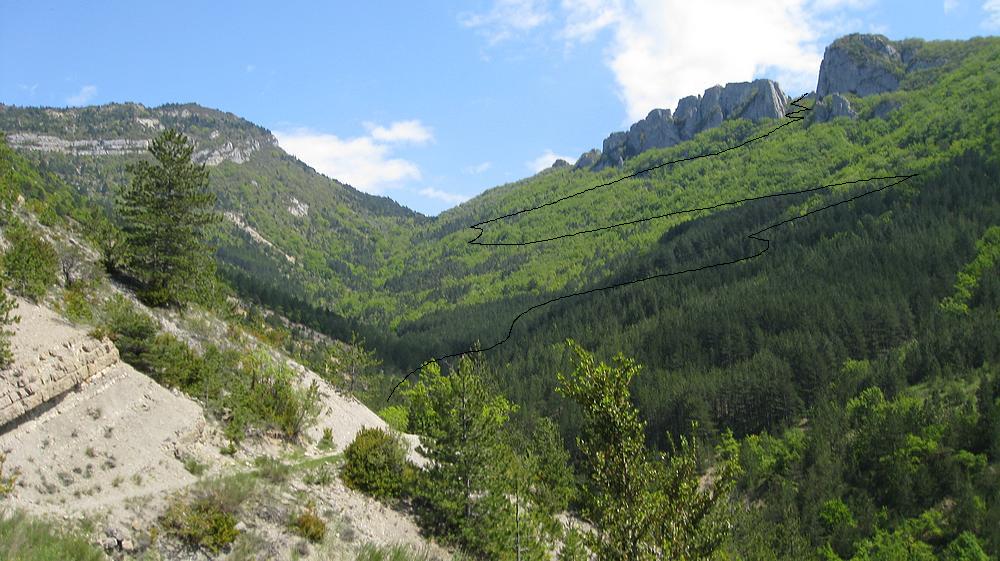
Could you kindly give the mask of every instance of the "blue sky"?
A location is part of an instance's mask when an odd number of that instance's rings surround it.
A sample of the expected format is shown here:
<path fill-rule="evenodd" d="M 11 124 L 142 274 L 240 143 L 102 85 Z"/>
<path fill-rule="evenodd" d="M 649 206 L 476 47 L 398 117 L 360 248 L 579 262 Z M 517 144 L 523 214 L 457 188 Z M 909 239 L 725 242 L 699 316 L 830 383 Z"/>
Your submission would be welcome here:
<path fill-rule="evenodd" d="M 238 114 L 275 132 L 282 146 L 320 171 L 368 192 L 386 195 L 424 213 L 435 214 L 490 187 L 528 176 L 560 156 L 572 160 L 656 107 L 673 108 L 680 96 L 699 93 L 713 84 L 763 77 L 776 78 L 790 95 L 813 90 L 823 47 L 836 37 L 854 31 L 883 33 L 892 38 L 961 39 L 1000 32 L 1000 0 L 737 0 L 694 2 L 687 0 L 484 0 L 468 2 L 219 2 L 154 1 L 58 2 L 0 0 L 0 103 L 59 106 L 135 101 L 150 106 L 171 102 L 193 102 Z"/>

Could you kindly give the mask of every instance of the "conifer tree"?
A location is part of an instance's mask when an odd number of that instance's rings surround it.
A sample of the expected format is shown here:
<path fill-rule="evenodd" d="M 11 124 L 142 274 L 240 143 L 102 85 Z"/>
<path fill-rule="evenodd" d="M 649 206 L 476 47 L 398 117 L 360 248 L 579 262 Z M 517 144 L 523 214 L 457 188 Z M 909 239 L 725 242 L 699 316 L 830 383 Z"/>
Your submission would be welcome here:
<path fill-rule="evenodd" d="M 195 164 L 192 160 L 193 146 L 184 135 L 174 130 L 167 130 L 151 142 L 150 151 L 156 163 L 143 161 L 128 167 L 133 179 L 122 191 L 117 201 L 118 209 L 124 221 L 125 257 L 126 270 L 140 282 L 139 296 L 150 305 L 160 306 L 184 303 L 192 298 L 201 284 L 213 274 L 214 268 L 210 250 L 205 241 L 205 227 L 215 220 L 214 206 L 216 197 L 208 191 L 208 173 L 203 164 Z"/>
<path fill-rule="evenodd" d="M 494 557 L 495 545 L 504 543 L 514 532 L 515 518 L 507 515 L 512 505 L 505 492 L 505 483 L 501 467 L 506 461 L 503 443 L 503 429 L 514 409 L 511 403 L 488 388 L 482 377 L 482 363 L 463 357 L 449 375 L 443 375 L 436 363 L 429 364 L 420 372 L 420 381 L 404 394 L 409 399 L 410 429 L 422 437 L 419 452 L 430 461 L 418 482 L 415 493 L 422 523 L 434 534 L 454 539 L 474 553 Z"/>

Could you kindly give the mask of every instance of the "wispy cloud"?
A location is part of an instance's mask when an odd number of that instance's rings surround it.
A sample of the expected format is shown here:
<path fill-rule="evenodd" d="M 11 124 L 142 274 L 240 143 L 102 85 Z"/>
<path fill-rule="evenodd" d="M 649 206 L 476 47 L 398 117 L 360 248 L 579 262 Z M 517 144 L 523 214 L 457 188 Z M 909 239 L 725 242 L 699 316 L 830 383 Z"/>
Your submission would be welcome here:
<path fill-rule="evenodd" d="M 981 7 L 986 14 L 986 18 L 983 22 L 983 27 L 992 30 L 1000 30 L 1000 0 L 986 0 Z"/>
<path fill-rule="evenodd" d="M 33 84 L 18 84 L 18 88 L 23 91 L 27 92 L 29 96 L 34 96 L 36 92 L 38 87 L 37 83 Z"/>
<path fill-rule="evenodd" d="M 449 204 L 458 204 L 467 201 L 469 197 L 460 194 L 447 192 L 439 189 L 427 187 L 419 190 L 418 193 L 426 197 L 442 201 Z"/>
<path fill-rule="evenodd" d="M 485 172 L 489 170 L 492 166 L 492 162 L 488 161 L 486 161 L 467 167 L 463 170 L 468 174 L 480 174 Z"/>
<path fill-rule="evenodd" d="M 867 4 L 856 0 L 728 0 L 710 3 L 700 2 L 643 0 L 598 2 L 591 0 L 563 0 L 567 21 L 564 35 L 571 40 L 588 40 L 600 29 L 609 28 L 613 35 L 607 54 L 607 63 L 615 76 L 630 120 L 641 118 L 651 109 L 658 107 L 673 108 L 681 97 L 698 93 L 715 84 L 751 79 L 767 70 L 788 89 L 808 91 L 814 87 L 822 52 L 818 40 L 820 31 L 810 20 L 819 12 L 848 8 L 858 8 Z"/>
<path fill-rule="evenodd" d="M 86 104 L 96 96 L 98 89 L 95 85 L 84 85 L 79 91 L 79 92 L 66 98 L 66 103 L 71 106 L 80 106 Z"/>
<path fill-rule="evenodd" d="M 256 66 L 253 64 L 249 64 L 245 65 L 245 72 L 248 73 L 252 73 L 256 70 Z"/>
<path fill-rule="evenodd" d="M 274 132 L 282 148 L 326 176 L 343 182 L 365 192 L 380 194 L 386 190 L 399 187 L 405 182 L 421 179 L 421 171 L 415 163 L 405 159 L 392 157 L 392 147 L 374 135 L 346 138 L 305 128 Z M 384 128 L 376 126 L 372 130 Z"/>
<path fill-rule="evenodd" d="M 433 134 L 431 129 L 423 124 L 419 120 L 395 121 L 387 127 L 368 122 L 364 123 L 372 138 L 378 141 L 390 143 L 395 142 L 408 142 L 416 144 L 423 144 L 433 140 Z"/>
<path fill-rule="evenodd" d="M 533 173 L 537 173 L 549 167 L 557 160 L 561 159 L 571 163 L 574 160 L 569 156 L 558 155 L 548 148 L 544 153 L 536 158 L 529 161 L 526 165 Z"/>
<path fill-rule="evenodd" d="M 548 25 L 540 31 L 570 46 L 599 39 L 606 42 L 604 62 L 614 75 L 629 122 L 642 117 L 654 108 L 673 108 L 681 97 L 699 93 L 713 85 L 765 76 L 778 80 L 784 88 L 794 93 L 814 89 L 823 50 L 822 39 L 855 29 L 878 0 L 720 0 L 713 2 L 692 2 L 688 0 L 564 0 L 551 9 L 539 2 L 526 0 L 495 0 L 490 11 L 463 18 L 462 23 L 485 33 L 491 44 L 530 31 L 551 20 L 559 31 L 553 32 Z M 987 4 L 1000 4 L 1000 0 L 988 0 Z"/>
<path fill-rule="evenodd" d="M 496 0 L 490 11 L 483 13 L 464 13 L 459 16 L 459 21 L 463 26 L 476 29 L 486 37 L 493 44 L 512 37 L 518 33 L 530 30 L 539 26 L 551 19 L 551 15 L 544 2 L 539 0 Z"/>

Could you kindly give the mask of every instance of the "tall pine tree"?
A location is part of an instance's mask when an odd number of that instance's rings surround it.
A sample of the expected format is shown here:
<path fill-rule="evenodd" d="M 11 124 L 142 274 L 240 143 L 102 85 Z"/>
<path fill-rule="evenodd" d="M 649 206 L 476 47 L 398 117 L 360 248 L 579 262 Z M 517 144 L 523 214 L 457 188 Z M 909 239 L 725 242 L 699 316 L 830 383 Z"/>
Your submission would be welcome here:
<path fill-rule="evenodd" d="M 205 241 L 205 227 L 217 218 L 214 212 L 215 196 L 208 191 L 208 172 L 203 164 L 195 164 L 192 160 L 193 146 L 184 135 L 174 130 L 167 130 L 153 140 L 149 149 L 156 162 L 143 161 L 128 167 L 133 179 L 122 191 L 117 201 L 118 210 L 124 220 L 125 262 L 127 270 L 140 284 L 138 294 L 146 303 L 156 306 L 181 304 L 192 299 L 206 280 L 211 278 L 214 268 L 210 250 Z"/>
<path fill-rule="evenodd" d="M 518 520 L 511 500 L 503 467 L 508 463 L 510 451 L 504 444 L 503 432 L 514 406 L 503 397 L 488 388 L 483 377 L 483 363 L 463 357 L 449 375 L 443 375 L 435 362 L 422 368 L 419 382 L 406 392 L 410 415 L 410 430 L 421 436 L 420 453 L 430 461 L 417 483 L 415 501 L 421 522 L 432 533 L 458 542 L 464 549 L 483 558 L 498 559 L 511 552 Z"/>

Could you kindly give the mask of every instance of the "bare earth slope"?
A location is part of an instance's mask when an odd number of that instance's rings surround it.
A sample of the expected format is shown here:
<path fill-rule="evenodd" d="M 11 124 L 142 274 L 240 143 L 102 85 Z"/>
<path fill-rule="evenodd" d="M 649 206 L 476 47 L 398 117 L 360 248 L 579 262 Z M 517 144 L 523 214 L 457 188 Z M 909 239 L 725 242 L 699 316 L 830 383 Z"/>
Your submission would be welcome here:
<path fill-rule="evenodd" d="M 282 456 L 284 444 L 266 438 L 249 444 L 233 458 L 219 453 L 226 443 L 214 421 L 207 419 L 200 404 L 179 392 L 168 390 L 122 361 L 111 342 L 98 341 L 47 308 L 18 299 L 20 322 L 13 327 L 12 349 L 16 358 L 12 367 L 0 372 L 0 401 L 8 395 L 32 405 L 33 409 L 0 427 L 0 452 L 7 454 L 6 472 L 20 471 L 15 491 L 7 500 L 9 504 L 37 514 L 69 519 L 89 518 L 96 523 L 95 543 L 103 544 L 116 557 L 138 555 L 146 547 L 155 547 L 163 559 L 207 558 L 161 539 L 155 546 L 147 539 L 171 496 L 193 487 L 201 479 L 251 470 L 253 457 L 262 454 Z M 310 552 L 309 557 L 350 559 L 360 543 L 407 544 L 441 558 L 450 558 L 449 552 L 424 539 L 412 518 L 344 486 L 338 477 L 319 487 L 303 482 L 304 470 L 294 471 L 288 483 L 265 494 L 260 509 L 254 509 L 242 520 L 244 531 L 269 558 L 287 559 L 302 540 L 288 533 L 287 521 L 306 494 L 331 523 L 332 545 Z M 362 427 L 389 428 L 381 418 L 354 398 L 340 394 L 322 378 L 293 361 L 288 362 L 301 374 L 300 384 L 318 384 L 324 405 L 316 424 L 309 429 L 303 452 L 307 460 L 331 454 L 316 447 L 325 428 L 330 428 L 337 451 L 343 450 Z M 210 467 L 200 479 L 185 469 L 185 459 Z M 404 435 L 411 447 L 411 459 L 422 460 L 414 451 L 417 437 Z"/>
<path fill-rule="evenodd" d="M 203 439 L 206 423 L 201 407 L 189 398 L 173 393 L 119 360 L 115 352 L 106 366 L 63 396 L 54 396 L 30 419 L 21 418 L 13 428 L 0 435 L 0 449 L 8 455 L 7 467 L 21 471 L 14 502 L 29 509 L 55 512 L 86 511 L 139 495 L 158 494 L 190 484 L 195 480 L 178 458 L 189 454 L 218 460 L 218 453 L 197 444 Z M 12 338 L 16 367 L 32 377 L 45 361 L 58 361 L 59 349 L 93 347 L 100 344 L 47 309 L 21 300 L 17 312 L 21 319 Z"/>

